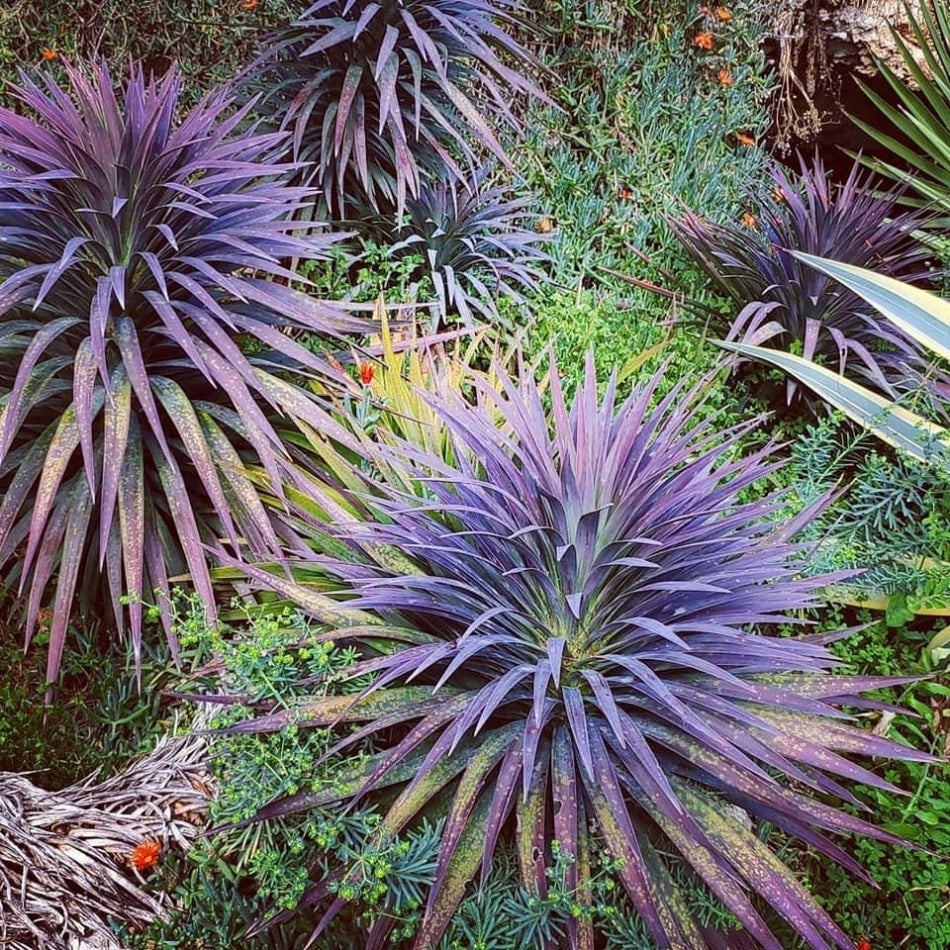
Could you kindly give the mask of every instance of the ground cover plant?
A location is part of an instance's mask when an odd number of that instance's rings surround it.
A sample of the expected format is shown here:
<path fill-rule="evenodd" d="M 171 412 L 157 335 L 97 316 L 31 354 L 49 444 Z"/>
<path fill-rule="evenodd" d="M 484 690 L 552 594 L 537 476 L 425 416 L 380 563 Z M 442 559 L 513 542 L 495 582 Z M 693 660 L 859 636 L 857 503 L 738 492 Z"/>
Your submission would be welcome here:
<path fill-rule="evenodd" d="M 50 77 L 38 82 L 25 78 L 14 93 L 20 111 L 0 109 L 0 172 L 3 296 L 0 306 L 2 417 L 0 424 L 0 557 L 7 583 L 23 591 L 26 642 L 35 632 L 41 609 L 51 607 L 47 676 L 54 683 L 76 594 L 81 615 L 106 617 L 130 632 L 138 656 L 144 600 L 169 597 L 169 577 L 187 570 L 211 611 L 214 603 L 204 546 L 223 537 L 234 552 L 280 553 L 288 535 L 278 516 L 267 511 L 241 467 L 248 458 L 263 466 L 273 487 L 279 485 L 287 454 L 274 427 L 275 414 L 329 424 L 308 389 L 287 378 L 287 373 L 329 376 L 328 363 L 278 330 L 289 326 L 330 339 L 366 326 L 338 308 L 264 278 L 291 278 L 281 259 L 320 256 L 327 240 L 303 235 L 292 217 L 310 194 L 283 181 L 286 167 L 267 160 L 281 136 L 239 133 L 243 112 L 230 112 L 226 94 L 214 94 L 183 115 L 176 114 L 182 84 L 173 70 L 157 82 L 134 69 L 119 99 L 108 71 L 100 66 L 90 78 L 70 68 L 66 89 Z"/>
<path fill-rule="evenodd" d="M 184 76 L 184 98 L 192 105 L 204 91 L 231 78 L 251 61 L 259 49 L 260 36 L 290 22 L 299 5 L 289 0 L 239 0 L 230 4 L 213 0 L 163 0 L 136 7 L 117 0 L 45 0 L 40 4 L 29 0 L 13 0 L 0 15 L 0 74 L 5 82 L 15 82 L 18 69 L 37 65 L 58 72 L 63 62 L 108 63 L 115 76 L 123 75 L 130 61 L 141 62 L 146 71 L 161 75 L 174 63 Z"/>
<path fill-rule="evenodd" d="M 533 104 L 525 114 L 526 137 L 511 151 L 542 216 L 535 225 L 552 239 L 546 246 L 553 282 L 521 308 L 505 306 L 504 318 L 515 327 L 526 326 L 527 349 L 535 356 L 552 344 L 570 386 L 580 378 L 585 353 L 592 345 L 601 374 L 637 361 L 641 353 L 668 339 L 664 355 L 689 372 L 703 373 L 718 359 L 697 331 L 679 332 L 675 327 L 681 314 L 678 304 L 641 283 L 627 283 L 618 274 L 672 289 L 684 283 L 692 294 L 711 304 L 715 295 L 667 225 L 666 217 L 689 205 L 716 221 L 741 220 L 748 192 L 764 173 L 764 153 L 758 146 L 769 127 L 765 106 L 773 84 L 758 39 L 768 11 L 758 2 L 698 7 L 689 3 L 669 5 L 599 2 L 583 5 L 545 2 L 538 15 L 549 29 L 532 43 L 552 80 L 544 87 L 559 109 Z M 708 35 L 713 41 L 709 50 L 695 41 Z M 735 391 L 720 389 L 727 400 Z"/>
<path fill-rule="evenodd" d="M 651 410 L 649 385 L 618 407 L 611 387 L 600 402 L 591 363 L 582 387 L 568 408 L 552 366 L 550 427 L 536 383 L 501 377 L 501 392 L 474 379 L 475 404 L 445 393 L 429 401 L 448 429 L 452 462 L 407 443 L 383 451 L 386 465 L 404 474 L 395 487 L 373 482 L 375 516 L 329 534 L 355 551 L 348 559 L 325 552 L 302 570 L 314 592 L 257 569 L 251 575 L 306 607 L 328 628 L 325 639 L 355 645 L 362 655 L 346 675 L 370 680 L 354 698 L 318 697 L 237 725 L 237 733 L 354 723 L 323 757 L 359 751 L 361 741 L 374 740 L 369 758 L 351 763 L 342 788 L 282 795 L 255 818 L 285 817 L 334 800 L 366 806 L 382 797 L 377 846 L 418 826 L 419 817 L 444 816 L 433 878 L 412 947 L 439 941 L 473 878 L 490 879 L 493 855 L 518 816 L 514 844 L 524 888 L 543 898 L 548 893 L 550 865 L 563 852 L 564 887 L 580 908 L 564 925 L 568 946 L 592 946 L 596 927 L 590 909 L 591 855 L 606 848 L 612 872 L 656 945 L 714 947 L 729 939 L 693 918 L 661 852 L 675 852 L 760 946 L 780 948 L 751 895 L 784 916 L 811 947 L 851 947 L 851 941 L 748 825 L 766 820 L 861 876 L 861 869 L 825 832 L 857 832 L 893 842 L 896 838 L 804 791 L 854 802 L 840 778 L 891 787 L 839 752 L 924 760 L 928 756 L 847 725 L 839 706 L 877 707 L 861 694 L 889 681 L 828 675 L 835 662 L 819 638 L 762 636 L 751 627 L 786 620 L 789 613 L 812 605 L 813 582 L 799 579 L 791 526 L 774 523 L 775 502 L 735 503 L 740 492 L 772 469 L 768 447 L 741 460 L 732 453 L 752 422 L 721 434 L 709 421 L 696 424 L 689 397 L 676 391 Z M 316 939 L 359 893 L 344 887 L 353 868 L 334 868 L 306 885 L 299 907 L 322 908 Z M 384 913 L 369 923 L 365 946 L 385 946 L 397 921 Z M 270 921 L 288 920 L 294 911 L 282 909 Z"/>

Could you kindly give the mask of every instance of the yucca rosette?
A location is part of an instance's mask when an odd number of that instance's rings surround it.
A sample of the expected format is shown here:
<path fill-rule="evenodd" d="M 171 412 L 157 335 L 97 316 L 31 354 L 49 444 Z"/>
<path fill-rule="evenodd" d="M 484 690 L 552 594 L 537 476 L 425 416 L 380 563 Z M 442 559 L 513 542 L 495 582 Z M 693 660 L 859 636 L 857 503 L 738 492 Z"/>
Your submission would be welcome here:
<path fill-rule="evenodd" d="M 531 198 L 513 197 L 505 187 L 487 185 L 485 168 L 462 183 L 449 179 L 422 186 L 419 197 L 407 200 L 405 216 L 378 213 L 368 206 L 359 208 L 351 227 L 381 246 L 388 246 L 391 258 L 422 257 L 408 278 L 416 282 L 429 278 L 435 298 L 432 304 L 433 324 L 459 317 L 468 327 L 481 320 L 498 324 L 500 298 L 524 304 L 524 293 L 536 291 L 545 279 L 543 265 L 548 259 L 542 248 L 548 236 L 529 227 Z"/>
<path fill-rule="evenodd" d="M 475 377 L 473 401 L 447 391 L 428 400 L 449 434 L 451 449 L 441 454 L 393 441 L 379 450 L 400 477 L 366 491 L 377 518 L 333 531 L 354 551 L 351 559 L 321 556 L 298 568 L 297 582 L 256 567 L 250 574 L 300 603 L 327 626 L 325 637 L 358 643 L 363 657 L 350 672 L 371 681 L 357 696 L 318 698 L 234 726 L 240 732 L 275 730 L 287 724 L 340 727 L 342 737 L 331 753 L 370 752 L 339 777 L 340 787 L 291 796 L 266 806 L 256 820 L 283 816 L 336 800 L 381 808 L 383 836 L 398 834 L 425 815 L 444 814 L 437 869 L 413 948 L 434 947 L 474 877 L 486 878 L 501 842 L 516 851 L 525 887 L 546 894 L 554 840 L 571 857 L 565 885 L 582 907 L 590 900 L 591 855 L 604 852 L 657 946 L 703 950 L 727 945 L 692 918 L 669 862 L 675 854 L 737 919 L 756 946 L 783 950 L 760 912 L 764 904 L 783 916 L 811 948 L 850 950 L 852 943 L 756 831 L 763 821 L 864 877 L 860 867 L 833 835 L 861 834 L 896 843 L 897 838 L 831 802 L 857 803 L 846 787 L 852 781 L 891 787 L 853 756 L 929 757 L 856 726 L 842 707 L 880 708 L 863 693 L 901 680 L 836 675 L 824 638 L 774 635 L 816 602 L 813 591 L 822 579 L 799 577 L 802 551 L 790 539 L 799 525 L 778 521 L 781 499 L 739 500 L 778 467 L 769 445 L 744 456 L 739 451 L 756 421 L 723 431 L 695 414 L 698 391 L 675 389 L 654 407 L 656 381 L 618 405 L 614 380 L 600 399 L 592 361 L 571 407 L 566 406 L 555 366 L 549 374 L 551 413 L 533 379 L 501 377 L 500 391 Z M 326 905 L 317 935 L 343 907 L 331 872 L 314 880 L 301 906 Z M 594 948 L 594 919 L 582 913 L 566 922 L 566 947 Z M 385 946 L 394 918 L 382 913 L 367 933 L 366 948 Z"/>
<path fill-rule="evenodd" d="M 512 0 L 319 0 L 270 41 L 255 70 L 256 81 L 262 84 L 267 109 L 283 116 L 283 126 L 291 131 L 294 159 L 314 163 L 313 175 L 335 217 L 345 217 L 354 197 L 376 209 L 403 212 L 407 195 L 418 197 L 423 181 L 438 182 L 446 176 L 463 179 L 476 154 L 475 141 L 511 168 L 511 163 L 495 132 L 497 122 L 516 130 L 520 126 L 510 103 L 514 94 L 542 95 L 523 68 L 535 63 L 531 55 L 506 31 L 521 23 L 521 6 Z"/>
<path fill-rule="evenodd" d="M 900 188 L 885 194 L 874 191 L 875 175 L 861 173 L 861 165 L 856 162 L 844 183 L 832 183 L 819 157 L 809 164 L 802 159 L 798 177 L 776 165 L 772 171 L 772 191 L 752 199 L 746 221 L 716 225 L 689 211 L 670 223 L 682 245 L 711 280 L 716 292 L 730 300 L 736 309 L 730 314 L 708 311 L 711 327 L 725 339 L 801 353 L 805 359 L 816 359 L 887 393 L 923 369 L 926 361 L 910 337 L 881 319 L 859 297 L 794 257 L 792 251 L 830 258 L 915 282 L 934 277 L 928 261 L 933 252 L 916 234 L 928 221 L 925 212 L 899 212 Z M 794 383 L 788 384 L 789 397 L 800 393 Z"/>
<path fill-rule="evenodd" d="M 333 340 L 365 326 L 336 307 L 286 287 L 293 276 L 282 260 L 320 257 L 327 240 L 309 236 L 293 218 L 312 195 L 283 181 L 289 167 L 268 161 L 281 137 L 245 129 L 246 111 L 235 110 L 225 93 L 209 96 L 189 112 L 178 114 L 181 81 L 174 71 L 155 81 L 135 67 L 120 96 L 104 66 L 88 77 L 67 65 L 65 89 L 48 77 L 9 88 L 17 107 L 0 109 L 0 518 L 0 561 L 7 579 L 25 593 L 27 643 L 46 601 L 52 601 L 48 679 L 55 680 L 76 595 L 81 614 L 96 613 L 104 602 L 116 626 L 129 629 L 138 657 L 144 602 L 167 601 L 170 577 L 186 572 L 212 612 L 214 606 L 206 549 L 226 546 L 233 556 L 280 557 L 290 539 L 279 514 L 267 509 L 245 467 L 258 466 L 278 493 L 290 459 L 275 428 L 278 417 L 301 420 L 318 429 L 330 421 L 298 379 L 327 375 L 326 363 L 280 330 L 289 327 Z"/>

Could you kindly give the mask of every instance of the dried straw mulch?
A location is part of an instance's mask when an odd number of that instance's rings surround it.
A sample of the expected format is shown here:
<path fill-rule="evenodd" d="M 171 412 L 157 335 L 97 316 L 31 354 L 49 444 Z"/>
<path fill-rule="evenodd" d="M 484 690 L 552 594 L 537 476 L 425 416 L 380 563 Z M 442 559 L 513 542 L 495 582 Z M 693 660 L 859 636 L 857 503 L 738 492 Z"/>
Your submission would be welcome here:
<path fill-rule="evenodd" d="M 119 950 L 120 946 L 108 922 L 112 917 L 138 928 L 163 915 L 163 900 L 143 888 L 144 879 L 129 859 L 134 848 L 146 841 L 159 841 L 163 850 L 173 846 L 186 850 L 200 829 L 208 798 L 208 778 L 204 764 L 206 741 L 202 736 L 189 735 L 162 741 L 155 750 L 116 776 L 97 781 L 95 776 L 56 792 L 40 789 L 20 773 L 0 772 L 0 947 L 4 950 Z"/>

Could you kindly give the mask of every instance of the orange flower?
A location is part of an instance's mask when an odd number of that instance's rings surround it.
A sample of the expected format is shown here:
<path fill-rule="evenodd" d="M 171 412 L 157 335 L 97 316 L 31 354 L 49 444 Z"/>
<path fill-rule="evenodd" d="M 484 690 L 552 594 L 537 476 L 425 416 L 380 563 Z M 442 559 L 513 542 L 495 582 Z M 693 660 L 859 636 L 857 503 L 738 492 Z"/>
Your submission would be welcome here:
<path fill-rule="evenodd" d="M 374 377 L 374 368 L 372 364 L 367 363 L 363 363 L 358 366 L 359 377 L 362 384 L 368 386 L 371 384 Z"/>
<path fill-rule="evenodd" d="M 633 196 L 633 191 L 629 187 L 623 186 L 618 191 L 618 198 L 622 200 L 630 200 Z"/>
<path fill-rule="evenodd" d="M 713 34 L 707 31 L 699 31 L 694 37 L 693 41 L 694 45 L 703 50 L 709 50 L 713 49 L 714 43 L 714 39 Z"/>
<path fill-rule="evenodd" d="M 737 144 L 750 147 L 755 146 L 755 138 L 747 133 L 743 132 L 736 133 Z"/>
<path fill-rule="evenodd" d="M 743 213 L 742 218 L 743 223 L 750 228 L 755 228 L 757 224 L 757 219 L 751 212 L 747 211 Z"/>
<path fill-rule="evenodd" d="M 145 870 L 157 864 L 159 860 L 162 850 L 162 846 L 160 842 L 156 840 L 144 840 L 133 849 L 130 855 L 129 861 L 133 868 L 140 871 Z"/>
<path fill-rule="evenodd" d="M 252 11 L 256 9 L 258 5 L 258 0 L 243 0 L 241 6 L 243 10 L 248 11 Z"/>
<path fill-rule="evenodd" d="M 728 86 L 733 84 L 733 80 L 729 71 L 727 68 L 721 68 L 717 74 L 717 80 L 721 85 Z"/>
<path fill-rule="evenodd" d="M 50 48 L 44 48 L 42 51 L 42 58 L 46 61 L 50 61 L 56 58 L 58 54 L 56 51 Z"/>
<path fill-rule="evenodd" d="M 856 950 L 872 950 L 872 946 L 869 940 L 865 938 L 860 938 L 856 944 Z"/>
<path fill-rule="evenodd" d="M 728 8 L 721 6 L 716 6 L 715 13 L 717 19 L 724 22 L 732 19 L 732 13 Z"/>

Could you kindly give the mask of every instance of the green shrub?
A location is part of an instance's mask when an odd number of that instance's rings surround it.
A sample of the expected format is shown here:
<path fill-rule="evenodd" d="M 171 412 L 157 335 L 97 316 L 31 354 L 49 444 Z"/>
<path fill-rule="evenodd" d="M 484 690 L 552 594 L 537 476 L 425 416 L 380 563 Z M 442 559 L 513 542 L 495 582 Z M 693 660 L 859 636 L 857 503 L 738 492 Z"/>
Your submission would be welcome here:
<path fill-rule="evenodd" d="M 718 221 L 741 217 L 745 192 L 762 177 L 764 152 L 743 142 L 759 142 L 769 126 L 765 106 L 772 87 L 759 43 L 772 9 L 758 0 L 730 4 L 731 20 L 723 21 L 699 13 L 692 3 L 668 5 L 645 22 L 643 12 L 602 1 L 583 4 L 546 4 L 551 37 L 538 53 L 558 83 L 549 90 L 560 110 L 532 104 L 524 121 L 529 136 L 515 156 L 529 187 L 538 197 L 538 211 L 550 217 L 555 238 L 550 248 L 557 279 L 568 284 L 609 279 L 602 268 L 625 270 L 661 283 L 660 267 L 693 274 L 691 286 L 702 286 L 663 219 L 685 204 Z M 695 46 L 696 33 L 707 30 L 715 35 L 715 48 L 708 51 Z M 650 266 L 629 251 L 630 245 L 651 258 Z"/>
<path fill-rule="evenodd" d="M 811 889 L 851 935 L 866 935 L 872 947 L 912 947 L 916 950 L 944 950 L 950 943 L 950 916 L 946 913 L 950 894 L 950 797 L 946 794 L 950 776 L 945 762 L 950 732 L 950 683 L 945 677 L 883 692 L 882 699 L 908 709 L 887 722 L 888 712 L 877 721 L 886 735 L 930 749 L 944 761 L 933 764 L 909 763 L 878 763 L 874 770 L 887 781 L 895 782 L 911 794 L 906 799 L 885 795 L 865 786 L 856 791 L 857 798 L 885 828 L 914 842 L 921 850 L 897 850 L 866 840 L 855 842 L 853 852 L 876 880 L 878 888 L 853 879 L 839 865 L 810 856 L 807 869 Z M 920 663 L 921 647 L 933 633 L 923 625 L 891 627 L 880 621 L 834 647 L 851 673 L 912 673 L 925 672 Z M 867 621 L 873 618 L 866 614 L 857 619 Z"/>
<path fill-rule="evenodd" d="M 0 667 L 5 672 L 0 680 L 0 771 L 30 772 L 30 780 L 43 788 L 58 789 L 77 782 L 97 771 L 111 775 L 137 756 L 149 751 L 164 731 L 166 711 L 161 704 L 160 686 L 169 683 L 168 674 L 171 659 L 166 646 L 146 651 L 143 662 L 141 690 L 128 651 L 98 629 L 73 630 L 76 648 L 66 657 L 57 691 L 57 704 L 51 707 L 42 704 L 47 685 L 43 658 L 35 652 L 26 655 L 10 630 L 0 631 Z M 38 640 L 48 639 L 48 618 L 44 618 Z"/>
<path fill-rule="evenodd" d="M 176 61 L 187 84 L 186 98 L 193 102 L 201 91 L 228 80 L 254 57 L 261 34 L 289 21 L 301 4 L 292 0 L 154 0 L 137 4 L 114 0 L 13 0 L 0 11 L 0 78 L 11 80 L 18 69 L 42 64 L 56 72 L 61 60 L 98 62 L 104 58 L 116 76 L 126 72 L 130 60 L 142 62 L 148 71 L 162 74 Z M 55 58 L 47 61 L 43 55 L 55 54 Z"/>

